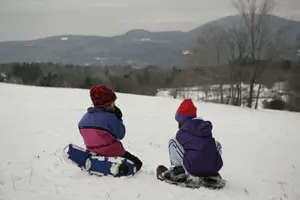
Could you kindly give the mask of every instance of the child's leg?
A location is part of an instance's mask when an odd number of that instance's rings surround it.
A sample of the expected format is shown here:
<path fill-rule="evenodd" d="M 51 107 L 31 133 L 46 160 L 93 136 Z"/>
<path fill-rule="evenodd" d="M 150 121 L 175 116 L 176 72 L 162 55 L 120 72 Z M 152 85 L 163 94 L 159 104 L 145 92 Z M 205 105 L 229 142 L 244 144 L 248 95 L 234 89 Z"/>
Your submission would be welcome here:
<path fill-rule="evenodd" d="M 169 153 L 170 161 L 172 166 L 183 166 L 183 160 L 184 150 L 183 148 L 175 138 L 174 138 L 169 141 Z"/>
<path fill-rule="evenodd" d="M 135 164 L 136 168 L 137 171 L 141 169 L 139 168 L 141 168 L 143 163 L 142 164 L 141 160 L 127 151 L 126 151 L 124 155 L 122 157 L 126 158 L 126 159 L 130 160 Z"/>

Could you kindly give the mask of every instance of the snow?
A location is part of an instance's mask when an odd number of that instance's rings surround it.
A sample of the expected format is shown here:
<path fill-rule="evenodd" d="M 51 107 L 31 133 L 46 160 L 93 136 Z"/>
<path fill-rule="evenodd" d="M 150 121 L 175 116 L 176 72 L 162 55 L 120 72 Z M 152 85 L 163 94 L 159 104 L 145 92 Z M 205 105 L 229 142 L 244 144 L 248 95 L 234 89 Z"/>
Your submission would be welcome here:
<path fill-rule="evenodd" d="M 177 125 L 174 119 L 174 114 L 181 101 L 163 97 L 151 97 L 118 93 L 117 105 L 122 109 L 127 130 L 127 134 L 123 142 L 126 149 L 141 158 L 144 163 L 142 170 L 136 176 L 127 178 L 117 178 L 90 176 L 73 165 L 66 162 L 61 158 L 61 149 L 70 142 L 83 146 L 83 142 L 77 128 L 77 123 L 91 104 L 88 90 L 77 89 L 47 88 L 0 83 L 0 124 L 1 128 L 0 143 L 0 199 L 8 200 L 20 199 L 24 200 L 41 199 L 45 200 L 62 199 L 80 200 L 85 199 L 140 199 L 144 200 L 161 199 L 199 199 L 203 200 L 228 199 L 238 200 L 259 199 L 265 200 L 300 199 L 300 158 L 297 154 L 300 142 L 299 127 L 300 113 L 265 110 L 255 110 L 230 106 L 199 102 L 195 102 L 198 108 L 198 116 L 211 120 L 214 125 L 214 137 L 222 143 L 223 151 L 224 166 L 220 173 L 228 181 L 228 185 L 222 190 L 216 191 L 205 189 L 188 189 L 166 184 L 157 180 L 155 176 L 155 170 L 158 164 L 169 165 L 167 144 L 169 139 L 174 136 L 177 129 Z"/>
<path fill-rule="evenodd" d="M 1 74 L 0 72 L 0 76 L 4 78 L 7 78 L 7 75 L 6 74 L 2 72 Z"/>
<path fill-rule="evenodd" d="M 149 38 L 141 38 L 140 40 L 143 42 L 150 42 L 152 40 Z"/>
<path fill-rule="evenodd" d="M 162 88 L 158 90 L 156 96 L 161 96 L 172 98 L 176 97 L 181 99 L 188 98 L 192 98 L 193 100 L 200 101 L 198 100 L 213 102 L 219 102 L 221 98 L 220 85 L 206 85 L 204 86 L 193 87 L 173 88 Z M 258 108 L 263 109 L 263 103 L 265 100 L 270 101 L 275 97 L 279 97 L 285 101 L 287 101 L 288 97 L 286 93 L 287 82 L 275 82 L 271 89 L 263 85 L 260 90 L 260 95 L 258 103 Z M 223 96 L 226 102 L 231 92 L 229 83 L 222 85 L 223 91 Z M 241 83 L 242 91 L 242 95 L 244 100 L 248 98 L 249 90 L 249 84 Z M 257 83 L 253 88 L 254 90 L 254 98 L 256 97 L 259 86 Z M 255 98 L 253 99 L 253 104 L 255 104 Z M 246 100 L 242 104 L 245 106 Z"/>
<path fill-rule="evenodd" d="M 186 55 L 191 55 L 193 53 L 188 50 L 185 50 L 181 52 L 183 53 L 181 54 Z"/>
<path fill-rule="evenodd" d="M 107 60 L 110 58 L 100 57 L 94 57 L 94 59 L 99 61 L 100 59 L 100 61 Z"/>

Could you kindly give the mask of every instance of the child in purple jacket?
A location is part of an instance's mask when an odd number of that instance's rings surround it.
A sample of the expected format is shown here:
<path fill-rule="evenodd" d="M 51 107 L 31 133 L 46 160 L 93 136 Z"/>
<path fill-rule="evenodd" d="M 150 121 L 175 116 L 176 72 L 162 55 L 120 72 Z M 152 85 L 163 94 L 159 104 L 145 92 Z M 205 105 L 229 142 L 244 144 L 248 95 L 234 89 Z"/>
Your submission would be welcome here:
<path fill-rule="evenodd" d="M 173 176 L 186 172 L 193 176 L 200 177 L 209 176 L 213 176 L 218 175 L 219 170 L 222 168 L 223 164 L 221 153 L 221 147 L 220 143 L 215 141 L 215 140 L 212 136 L 212 125 L 210 121 L 205 121 L 197 117 L 196 113 L 197 109 L 194 105 L 191 99 L 185 99 L 181 104 L 178 109 L 176 113 L 175 118 L 179 125 L 179 129 L 177 133 L 175 138 L 169 141 L 169 153 L 171 164 L 173 168 L 172 172 Z"/>

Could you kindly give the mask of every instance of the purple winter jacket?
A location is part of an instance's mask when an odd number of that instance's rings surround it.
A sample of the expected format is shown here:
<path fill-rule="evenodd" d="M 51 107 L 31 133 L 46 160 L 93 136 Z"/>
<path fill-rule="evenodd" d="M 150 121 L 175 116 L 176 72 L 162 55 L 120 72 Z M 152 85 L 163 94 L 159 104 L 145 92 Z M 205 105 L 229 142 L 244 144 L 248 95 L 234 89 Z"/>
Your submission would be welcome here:
<path fill-rule="evenodd" d="M 212 136 L 212 125 L 210 121 L 206 121 L 199 119 L 192 119 L 185 122 L 176 134 L 176 138 L 183 147 L 185 151 L 183 159 L 183 163 L 185 168 L 191 175 L 196 176 L 204 176 L 213 175 L 217 173 L 221 169 L 223 165 L 222 159 L 216 147 L 215 140 Z"/>

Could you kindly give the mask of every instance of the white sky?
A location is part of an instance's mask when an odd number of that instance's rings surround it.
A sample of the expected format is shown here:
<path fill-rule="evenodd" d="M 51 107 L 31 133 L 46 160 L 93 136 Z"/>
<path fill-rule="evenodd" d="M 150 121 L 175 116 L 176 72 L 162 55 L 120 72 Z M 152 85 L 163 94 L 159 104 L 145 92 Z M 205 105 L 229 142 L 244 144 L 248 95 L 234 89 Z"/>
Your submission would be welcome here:
<path fill-rule="evenodd" d="M 146 29 L 152 31 L 157 31 L 178 30 L 187 31 L 197 27 L 202 24 L 212 20 L 220 18 L 224 16 L 236 14 L 235 10 L 232 6 L 232 0 L 134 0 L 0 0 L 0 41 L 15 40 L 24 40 L 56 35 L 71 34 L 97 35 L 108 36 L 122 34 L 132 29 Z M 274 12 L 274 14 L 287 18 L 300 21 L 300 0 L 280 0 Z"/>

